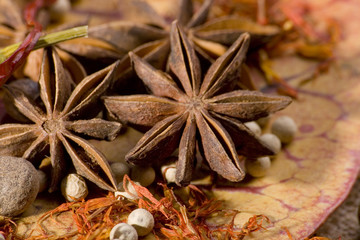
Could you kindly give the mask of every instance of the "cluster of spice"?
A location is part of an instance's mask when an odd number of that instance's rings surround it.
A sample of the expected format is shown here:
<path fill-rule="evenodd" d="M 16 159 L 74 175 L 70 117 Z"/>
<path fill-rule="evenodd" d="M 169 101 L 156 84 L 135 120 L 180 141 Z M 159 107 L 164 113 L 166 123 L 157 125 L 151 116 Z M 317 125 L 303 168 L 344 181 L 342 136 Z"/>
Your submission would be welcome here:
<path fill-rule="evenodd" d="M 179 186 L 188 186 L 197 172 L 205 170 L 210 174 L 217 174 L 232 182 L 239 182 L 245 177 L 244 162 L 249 174 L 256 177 L 262 177 L 270 165 L 270 156 L 275 154 L 281 149 L 281 143 L 290 143 L 297 128 L 292 119 L 284 117 L 273 122 L 272 133 L 261 135 L 261 131 L 255 120 L 263 121 L 269 115 L 283 109 L 291 103 L 290 97 L 265 94 L 256 90 L 248 67 L 251 63 L 247 57 L 248 52 L 255 52 L 281 34 L 280 28 L 272 25 L 263 25 L 235 16 L 215 17 L 209 13 L 214 8 L 220 7 L 211 1 L 179 0 L 179 12 L 175 19 L 161 16 L 144 1 L 123 0 L 120 5 L 128 10 L 123 12 L 123 19 L 89 27 L 88 37 L 65 41 L 30 53 L 21 66 L 9 78 L 7 84 L 2 87 L 1 96 L 10 120 L 0 126 L 0 154 L 7 157 L 0 158 L 0 168 L 16 176 L 25 172 L 30 176 L 36 175 L 40 184 L 32 184 L 28 193 L 17 191 L 11 194 L 21 194 L 22 199 L 6 194 L 8 200 L 0 204 L 15 204 L 7 208 L 1 207 L 1 214 L 12 216 L 20 214 L 35 199 L 37 192 L 47 190 L 52 193 L 60 188 L 67 201 L 77 202 L 87 196 L 86 180 L 96 184 L 99 188 L 113 192 L 117 198 L 140 201 L 136 186 L 150 186 L 156 178 L 156 172 L 160 172 L 168 183 L 174 183 Z M 124 176 L 129 173 L 129 166 L 123 163 L 109 163 L 103 154 L 90 143 L 88 139 L 114 140 L 124 125 L 135 128 L 146 133 L 125 157 L 127 163 L 138 166 L 131 169 L 131 178 L 138 182 L 128 185 L 122 182 Z M 1 44 L 5 46 L 23 39 L 27 30 L 20 13 L 12 1 L 2 0 L 1 4 L 12 11 L 11 18 L 4 18 L 0 33 L 8 33 Z M 70 2 L 57 0 L 57 6 L 46 12 L 49 16 L 60 9 L 72 7 Z M 18 170 L 16 162 L 31 162 L 29 169 Z M 112 231 L 112 235 L 117 236 L 127 225 L 122 224 Z M 38 13 L 38 20 L 45 27 L 47 18 Z M 20 207 L 13 202 L 25 200 Z M 173 165 L 165 165 L 171 158 Z M 12 161 L 12 166 L 4 166 Z M 22 186 L 20 180 L 16 185 Z M 129 216 L 128 223 L 133 222 Z"/>

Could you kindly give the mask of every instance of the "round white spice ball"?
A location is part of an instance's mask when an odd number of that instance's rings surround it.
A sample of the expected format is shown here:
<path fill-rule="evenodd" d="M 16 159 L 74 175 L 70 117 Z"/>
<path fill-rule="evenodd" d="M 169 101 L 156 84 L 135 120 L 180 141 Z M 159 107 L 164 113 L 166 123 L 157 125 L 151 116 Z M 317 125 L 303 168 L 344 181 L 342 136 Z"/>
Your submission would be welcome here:
<path fill-rule="evenodd" d="M 85 181 L 80 175 L 72 173 L 68 175 L 62 180 L 61 185 L 61 191 L 66 200 L 72 202 L 72 201 L 76 201 L 86 197 L 88 193 L 88 189 Z"/>
<path fill-rule="evenodd" d="M 161 172 L 165 179 L 168 183 L 175 183 L 176 181 L 176 165 L 174 164 L 171 164 L 167 165 L 163 165 L 161 168 Z"/>
<path fill-rule="evenodd" d="M 170 168 L 166 170 L 165 174 L 165 178 L 168 183 L 175 183 L 176 181 L 176 168 Z"/>
<path fill-rule="evenodd" d="M 266 175 L 267 171 L 271 166 L 271 161 L 269 157 L 267 156 L 263 157 L 262 157 L 255 159 L 248 159 L 245 161 L 245 165 L 247 173 L 254 177 L 262 177 Z"/>
<path fill-rule="evenodd" d="M 139 236 L 144 236 L 151 232 L 154 226 L 154 218 L 152 214 L 148 211 L 144 209 L 139 208 L 131 212 L 128 217 L 127 223 L 135 228 Z"/>
<path fill-rule="evenodd" d="M 249 128 L 251 132 L 253 132 L 256 136 L 260 136 L 262 131 L 261 130 L 260 126 L 254 121 L 250 121 L 252 122 L 245 122 L 244 125 Z"/>
<path fill-rule="evenodd" d="M 271 132 L 277 136 L 283 144 L 289 143 L 292 141 L 297 131 L 297 126 L 293 119 L 287 116 L 281 116 L 274 121 L 271 128 Z"/>
<path fill-rule="evenodd" d="M 130 171 L 130 167 L 125 163 L 120 162 L 116 162 L 110 165 L 110 166 L 115 176 L 114 176 L 118 184 L 119 183 L 123 181 L 124 174 L 129 175 Z"/>
<path fill-rule="evenodd" d="M 0 236 L 0 240 L 5 240 L 5 238 L 1 233 Z"/>
<path fill-rule="evenodd" d="M 267 133 L 260 136 L 260 140 L 265 143 L 266 147 L 267 145 L 276 155 L 281 149 L 281 142 L 279 138 L 275 135 L 270 133 Z"/>
<path fill-rule="evenodd" d="M 146 167 L 136 166 L 131 169 L 131 179 L 138 182 L 143 186 L 146 187 L 153 183 L 155 179 L 156 176 L 155 171 L 152 167 Z"/>
<path fill-rule="evenodd" d="M 39 192 L 41 192 L 45 191 L 47 187 L 47 183 L 48 179 L 46 173 L 41 170 L 38 169 L 37 171 L 39 182 Z"/>
<path fill-rule="evenodd" d="M 138 235 L 134 227 L 126 223 L 120 223 L 116 225 L 115 225 L 110 232 L 110 240 L 136 240 L 138 239 Z"/>

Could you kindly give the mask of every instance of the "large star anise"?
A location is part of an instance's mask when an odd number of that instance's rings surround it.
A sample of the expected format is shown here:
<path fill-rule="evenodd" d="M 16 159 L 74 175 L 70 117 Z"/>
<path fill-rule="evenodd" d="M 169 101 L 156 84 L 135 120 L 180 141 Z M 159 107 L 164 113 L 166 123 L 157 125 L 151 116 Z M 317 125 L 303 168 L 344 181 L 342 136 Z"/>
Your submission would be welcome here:
<path fill-rule="evenodd" d="M 236 149 L 245 156 L 257 156 L 273 154 L 271 150 L 260 141 L 242 122 L 254 120 L 284 108 L 292 101 L 286 97 L 266 95 L 256 91 L 239 90 L 222 93 L 238 76 L 249 45 L 249 34 L 244 34 L 239 37 L 226 53 L 217 59 L 211 66 L 203 78 L 201 72 L 199 60 L 195 54 L 194 49 L 185 34 L 176 23 L 173 23 L 171 31 L 171 50 L 169 65 L 174 77 L 156 69 L 134 54 L 130 53 L 135 71 L 154 95 L 109 96 L 104 98 L 105 105 L 110 114 L 122 122 L 134 125 L 152 127 L 139 141 L 135 147 L 127 154 L 126 160 L 133 164 L 150 164 L 155 161 L 160 161 L 171 154 L 179 146 L 179 154 L 177 163 L 176 182 L 180 185 L 187 185 L 191 179 L 194 160 L 197 132 L 206 159 L 211 169 L 230 181 L 239 181 L 243 179 L 244 175 Z"/>
<path fill-rule="evenodd" d="M 22 156 L 35 164 L 49 152 L 52 166 L 51 179 L 49 191 L 54 191 L 62 177 L 68 170 L 67 158 L 70 157 L 77 172 L 102 188 L 109 190 L 116 190 L 116 184 L 108 163 L 102 154 L 83 138 L 88 137 L 111 140 L 115 138 L 120 129 L 120 123 L 107 121 L 95 117 L 99 112 L 97 105 L 100 105 L 99 98 L 106 90 L 113 79 L 113 74 L 116 68 L 115 64 L 84 78 L 74 89 L 72 79 L 68 77 L 58 54 L 54 49 L 46 49 L 44 52 L 39 83 L 41 100 L 38 104 L 17 88 L 5 85 L 3 89 L 6 94 L 7 103 L 12 103 L 13 108 L 29 120 L 30 124 L 6 124 L 0 125 L 0 155 Z"/>

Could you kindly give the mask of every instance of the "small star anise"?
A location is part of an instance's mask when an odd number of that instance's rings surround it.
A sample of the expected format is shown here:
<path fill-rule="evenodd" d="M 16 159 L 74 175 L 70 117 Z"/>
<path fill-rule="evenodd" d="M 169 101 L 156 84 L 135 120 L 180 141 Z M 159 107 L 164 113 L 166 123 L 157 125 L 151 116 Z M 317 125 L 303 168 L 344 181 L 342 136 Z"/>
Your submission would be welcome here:
<path fill-rule="evenodd" d="M 6 94 L 6 100 L 21 114 L 34 124 L 6 124 L 0 125 L 0 155 L 20 156 L 34 163 L 44 158 L 44 154 L 50 153 L 52 169 L 49 191 L 54 191 L 67 169 L 67 151 L 78 174 L 82 175 L 102 188 L 114 191 L 117 186 L 108 163 L 102 154 L 83 138 L 88 137 L 111 140 L 115 138 L 121 127 L 120 123 L 107 121 L 95 117 L 100 111 L 98 99 L 105 92 L 113 78 L 113 74 L 116 68 L 115 64 L 86 77 L 73 89 L 74 85 L 71 78 L 67 75 L 59 56 L 55 49 L 45 49 L 43 57 L 39 82 L 41 102 L 35 102 L 20 90 L 7 85 L 2 88 Z"/>
<path fill-rule="evenodd" d="M 245 58 L 249 43 L 249 34 L 242 34 L 229 49 L 212 64 L 202 80 L 200 63 L 191 44 L 186 35 L 177 24 L 173 23 L 171 31 L 171 52 L 169 60 L 169 65 L 174 77 L 156 69 L 134 54 L 130 53 L 134 68 L 137 74 L 154 95 L 110 96 L 104 98 L 105 105 L 111 116 L 123 122 L 140 126 L 152 127 L 139 141 L 135 147 L 127 154 L 126 159 L 131 164 L 150 164 L 155 161 L 160 161 L 171 155 L 175 149 L 179 146 L 179 154 L 177 163 L 176 182 L 180 185 L 187 185 L 191 179 L 194 160 L 197 132 L 200 136 L 200 140 L 205 157 L 211 169 L 230 181 L 236 182 L 242 180 L 244 175 L 236 149 L 245 156 L 257 156 L 273 154 L 271 150 L 260 141 L 242 122 L 254 120 L 285 108 L 292 100 L 286 97 L 266 95 L 256 91 L 238 90 L 227 92 L 223 92 L 239 75 L 240 67 Z"/>

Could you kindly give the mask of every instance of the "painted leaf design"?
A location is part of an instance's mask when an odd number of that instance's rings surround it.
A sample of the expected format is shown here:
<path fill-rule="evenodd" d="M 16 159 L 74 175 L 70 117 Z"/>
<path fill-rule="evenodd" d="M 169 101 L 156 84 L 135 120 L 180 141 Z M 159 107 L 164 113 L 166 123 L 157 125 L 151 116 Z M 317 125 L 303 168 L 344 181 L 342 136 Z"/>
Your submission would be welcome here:
<path fill-rule="evenodd" d="M 291 233 L 294 239 L 303 239 L 311 235 L 325 220 L 330 213 L 345 199 L 358 175 L 360 163 L 360 127 L 359 123 L 360 109 L 360 74 L 359 70 L 360 56 L 360 46 L 358 42 L 360 32 L 358 28 L 360 3 L 356 1 L 338 2 L 327 0 L 318 3 L 317 18 L 324 18 L 331 17 L 340 22 L 343 29 L 343 38 L 336 49 L 337 61 L 327 72 L 311 82 L 299 87 L 298 83 L 316 67 L 313 62 L 302 60 L 294 56 L 288 56 L 274 61 L 273 69 L 299 90 L 299 100 L 294 102 L 290 107 L 280 113 L 283 115 L 288 115 L 295 119 L 299 129 L 294 142 L 284 148 L 282 152 L 273 160 L 271 170 L 266 177 L 252 180 L 246 183 L 237 184 L 236 188 L 229 186 L 223 187 L 219 185 L 213 191 L 214 195 L 220 199 L 225 200 L 225 207 L 238 209 L 242 212 L 236 217 L 235 224 L 240 225 L 254 214 L 263 214 L 269 217 L 273 223 L 264 231 L 260 230 L 247 237 L 252 240 L 258 239 L 283 240 L 289 239 L 284 229 L 285 226 Z M 39 199 L 33 203 L 34 214 L 19 220 L 18 225 L 27 230 L 31 229 L 30 221 L 35 228 L 37 218 L 43 214 L 36 209 L 44 209 L 49 210 L 57 207 L 53 203 L 54 199 Z M 70 228 L 57 228 L 58 224 L 50 219 L 46 223 L 48 229 L 59 234 L 70 233 L 76 229 L 70 214 L 65 213 L 57 217 L 57 221 Z M 184 123 L 185 128 L 190 127 L 191 123 Z M 191 141 L 191 135 L 184 142 Z M 122 142 L 127 143 L 126 137 Z M 280 114 L 273 117 L 274 120 Z"/>

